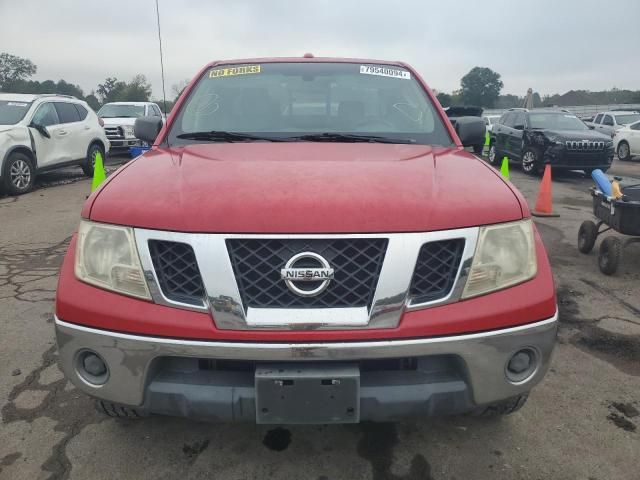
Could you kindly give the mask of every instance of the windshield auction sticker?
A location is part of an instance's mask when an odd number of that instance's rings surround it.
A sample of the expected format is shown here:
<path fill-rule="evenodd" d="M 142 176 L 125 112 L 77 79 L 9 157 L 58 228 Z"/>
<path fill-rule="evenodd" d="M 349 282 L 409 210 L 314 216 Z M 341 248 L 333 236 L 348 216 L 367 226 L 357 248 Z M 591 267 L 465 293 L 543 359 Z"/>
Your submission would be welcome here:
<path fill-rule="evenodd" d="M 223 68 L 212 70 L 209 73 L 209 78 L 216 78 L 221 77 L 242 75 L 251 74 L 256 74 L 260 73 L 261 69 L 261 65 L 251 65 L 247 66 L 243 66 Z"/>
<path fill-rule="evenodd" d="M 360 65 L 360 74 L 366 74 L 375 75 L 388 77 L 404 79 L 410 79 L 410 72 L 403 70 L 380 66 Z"/>

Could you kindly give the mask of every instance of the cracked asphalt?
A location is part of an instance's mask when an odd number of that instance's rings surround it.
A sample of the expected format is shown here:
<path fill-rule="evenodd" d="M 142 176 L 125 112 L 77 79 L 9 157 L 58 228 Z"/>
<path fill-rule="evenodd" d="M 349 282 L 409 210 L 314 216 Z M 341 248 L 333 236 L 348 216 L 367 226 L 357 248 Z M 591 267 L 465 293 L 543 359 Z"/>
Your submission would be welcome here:
<path fill-rule="evenodd" d="M 534 390 L 527 405 L 513 416 L 495 420 L 482 420 L 464 416 L 413 420 L 395 424 L 366 424 L 346 426 L 302 426 L 273 428 L 251 425 L 214 425 L 173 418 L 156 417 L 129 423 L 101 416 L 94 409 L 91 400 L 66 381 L 58 370 L 52 318 L 57 272 L 91 184 L 76 168 L 42 175 L 35 191 L 21 197 L 0 197 L 0 480 L 39 479 L 205 479 L 238 479 L 259 478 L 333 480 L 342 479 L 408 480 L 449 479 L 639 479 L 640 464 L 640 243 L 627 247 L 619 273 L 609 278 L 598 272 L 596 252 L 584 256 L 576 250 L 577 231 L 582 220 L 591 219 L 590 179 L 573 172 L 554 177 L 554 208 L 561 217 L 536 220 L 551 258 L 558 292 L 561 326 L 552 366 L 544 382 Z M 512 179 L 533 206 L 540 183 L 512 167 Z M 640 161 L 622 164 L 617 159 L 611 172 L 640 184 Z"/>

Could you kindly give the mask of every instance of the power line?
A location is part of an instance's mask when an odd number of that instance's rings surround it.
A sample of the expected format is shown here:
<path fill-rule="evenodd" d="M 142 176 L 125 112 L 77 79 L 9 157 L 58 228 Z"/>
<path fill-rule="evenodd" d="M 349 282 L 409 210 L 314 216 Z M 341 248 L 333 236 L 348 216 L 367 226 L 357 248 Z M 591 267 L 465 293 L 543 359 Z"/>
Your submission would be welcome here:
<path fill-rule="evenodd" d="M 160 61 L 161 67 L 162 85 L 163 97 L 164 109 L 165 115 L 167 112 L 166 98 L 165 87 L 165 79 L 163 61 L 163 55 L 161 33 L 159 11 L 158 0 L 155 0 L 156 8 L 157 19 L 158 37 L 159 41 Z"/>

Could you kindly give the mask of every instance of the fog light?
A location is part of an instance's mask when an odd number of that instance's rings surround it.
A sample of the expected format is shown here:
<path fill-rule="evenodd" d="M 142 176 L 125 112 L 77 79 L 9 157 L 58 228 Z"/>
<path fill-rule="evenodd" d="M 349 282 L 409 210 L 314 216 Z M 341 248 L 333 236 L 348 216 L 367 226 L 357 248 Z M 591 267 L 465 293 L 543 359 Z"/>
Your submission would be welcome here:
<path fill-rule="evenodd" d="M 109 372 L 108 367 L 105 361 L 96 353 L 91 351 L 85 350 L 78 354 L 76 362 L 76 369 L 79 376 L 88 383 L 94 385 L 101 385 L 107 382 Z"/>
<path fill-rule="evenodd" d="M 505 372 L 508 379 L 513 383 L 519 383 L 525 381 L 534 374 L 538 366 L 538 355 L 535 349 L 529 348 L 524 348 L 514 353 L 507 362 Z"/>
<path fill-rule="evenodd" d="M 106 366 L 102 360 L 96 355 L 92 353 L 88 353 L 82 360 L 84 369 L 90 374 L 94 376 L 98 376 L 103 375 L 106 371 Z"/>

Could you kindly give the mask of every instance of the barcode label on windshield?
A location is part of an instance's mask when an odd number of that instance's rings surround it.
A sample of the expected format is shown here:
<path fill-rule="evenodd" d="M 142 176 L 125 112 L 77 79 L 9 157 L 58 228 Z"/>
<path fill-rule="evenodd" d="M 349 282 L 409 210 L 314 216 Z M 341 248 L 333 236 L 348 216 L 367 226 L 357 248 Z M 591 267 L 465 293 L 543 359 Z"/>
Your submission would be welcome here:
<path fill-rule="evenodd" d="M 360 74 L 366 74 L 375 75 L 388 77 L 404 79 L 410 79 L 410 72 L 403 70 L 380 66 L 376 66 L 360 65 Z"/>

